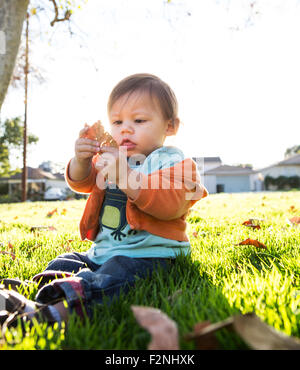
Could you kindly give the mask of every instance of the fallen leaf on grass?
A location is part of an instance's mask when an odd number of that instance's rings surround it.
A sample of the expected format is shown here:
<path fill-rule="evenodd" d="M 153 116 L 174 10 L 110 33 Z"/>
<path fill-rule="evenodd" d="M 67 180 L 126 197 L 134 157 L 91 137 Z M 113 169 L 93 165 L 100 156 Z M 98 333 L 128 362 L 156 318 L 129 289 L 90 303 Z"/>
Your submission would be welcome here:
<path fill-rule="evenodd" d="M 33 232 L 45 231 L 49 230 L 50 231 L 56 231 L 57 229 L 55 227 L 51 226 L 34 226 L 30 228 L 30 231 Z"/>
<path fill-rule="evenodd" d="M 263 322 L 259 317 L 254 314 L 248 314 L 244 315 L 239 315 L 234 317 L 234 327 L 235 331 L 239 334 L 248 345 L 254 349 L 259 350 L 300 350 L 300 340 L 297 338 L 289 336 L 283 333 L 276 330 L 272 327 Z"/>
<path fill-rule="evenodd" d="M 257 223 L 255 223 L 256 219 L 250 219 L 242 223 L 242 225 L 253 228 L 254 229 L 261 229 L 261 226 Z"/>
<path fill-rule="evenodd" d="M 258 248 L 261 248 L 266 249 L 267 247 L 262 243 L 257 240 L 251 239 L 249 238 L 237 244 L 234 245 L 250 245 L 254 246 Z"/>
<path fill-rule="evenodd" d="M 299 216 L 295 216 L 287 220 L 288 222 L 289 223 L 294 226 L 298 226 L 300 223 L 300 218 Z"/>
<path fill-rule="evenodd" d="M 172 320 L 164 313 L 158 309 L 150 307 L 136 306 L 130 306 L 138 323 L 150 333 L 152 338 L 148 346 L 148 350 L 179 350 L 178 331 L 176 323 Z"/>
<path fill-rule="evenodd" d="M 196 344 L 196 349 L 207 350 L 211 350 L 216 349 L 220 346 L 215 336 L 215 332 L 221 329 L 226 328 L 231 328 L 233 321 L 233 317 L 228 318 L 219 322 L 211 324 L 209 321 L 206 321 L 198 323 L 194 326 L 194 332 L 189 333 L 185 335 L 185 339 L 189 341 L 190 340 L 195 340 Z"/>
<path fill-rule="evenodd" d="M 13 260 L 17 259 L 16 258 L 16 256 L 14 252 L 14 248 L 13 244 L 9 241 L 8 243 L 8 247 L 9 251 L 5 250 L 6 251 L 0 251 L 1 255 L 2 254 L 10 255 Z M 1 243 L 2 245 L 4 244 L 2 243 Z"/>
<path fill-rule="evenodd" d="M 0 251 L 0 254 L 3 254 L 10 255 L 13 260 L 15 260 L 16 256 L 14 253 L 7 251 Z"/>
<path fill-rule="evenodd" d="M 207 234 L 203 231 L 201 232 L 195 231 L 191 234 L 196 238 L 201 237 L 205 237 L 206 235 Z"/>
<path fill-rule="evenodd" d="M 10 241 L 8 243 L 8 247 L 12 252 L 14 249 L 14 247 Z"/>
<path fill-rule="evenodd" d="M 294 205 L 291 205 L 289 209 L 290 212 L 296 212 L 297 210 Z"/>
<path fill-rule="evenodd" d="M 192 333 L 187 334 L 185 337 L 186 340 L 190 340 L 194 339 L 196 344 L 196 349 L 201 350 L 213 350 L 218 349 L 219 345 L 218 341 L 215 335 L 215 331 L 216 331 L 222 328 L 217 324 L 211 324 L 210 321 L 203 321 L 205 322 L 200 322 L 194 325 L 194 332 Z M 231 318 L 229 324 L 225 323 L 224 325 L 222 322 L 222 327 L 225 327 L 231 324 L 232 321 Z"/>
<path fill-rule="evenodd" d="M 52 217 L 55 213 L 59 213 L 58 212 L 57 208 L 47 213 L 47 217 L 49 218 Z"/>
<path fill-rule="evenodd" d="M 209 348 L 204 346 L 213 338 L 216 331 L 224 328 L 233 330 L 248 344 L 250 348 L 257 350 L 273 350 L 294 349 L 292 350 L 300 349 L 300 340 L 297 338 L 289 336 L 276 330 L 262 321 L 259 317 L 252 313 L 251 314 L 239 315 L 233 316 L 214 324 L 206 325 L 207 322 L 195 324 L 194 330 L 195 331 L 184 336 L 186 340 L 195 340 L 198 349 L 217 349 L 216 345 L 213 341 Z"/>

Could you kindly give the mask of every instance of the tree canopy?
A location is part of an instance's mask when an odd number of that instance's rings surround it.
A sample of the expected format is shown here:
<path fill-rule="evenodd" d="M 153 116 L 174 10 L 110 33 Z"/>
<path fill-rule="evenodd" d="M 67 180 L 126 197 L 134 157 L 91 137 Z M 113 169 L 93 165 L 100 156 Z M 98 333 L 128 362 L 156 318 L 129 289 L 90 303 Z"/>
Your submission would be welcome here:
<path fill-rule="evenodd" d="M 12 150 L 17 150 L 17 152 L 21 152 L 23 144 L 23 131 L 24 129 L 23 122 L 20 116 L 12 119 L 7 119 L 3 122 L 4 123 L 0 122 L 0 177 L 9 176 L 12 172 L 10 164 L 9 155 Z M 38 142 L 38 137 L 34 135 L 30 134 L 27 137 L 29 146 L 30 145 Z"/>
<path fill-rule="evenodd" d="M 285 153 L 285 157 L 289 157 L 296 154 L 300 154 L 300 145 L 295 145 L 291 147 L 286 149 Z"/>

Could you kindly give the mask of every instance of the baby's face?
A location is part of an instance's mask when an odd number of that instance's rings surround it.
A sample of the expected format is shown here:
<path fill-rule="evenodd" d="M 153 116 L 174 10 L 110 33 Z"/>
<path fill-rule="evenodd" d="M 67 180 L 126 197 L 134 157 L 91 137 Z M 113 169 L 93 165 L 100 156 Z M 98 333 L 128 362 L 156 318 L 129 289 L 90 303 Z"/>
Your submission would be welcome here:
<path fill-rule="evenodd" d="M 119 146 L 126 146 L 127 150 L 127 156 L 129 157 L 135 154 L 142 154 L 147 156 L 153 151 L 163 146 L 166 136 L 170 135 L 171 126 L 169 121 L 165 120 L 159 106 L 151 98 L 148 94 L 136 92 L 129 95 L 127 94 L 118 99 L 114 104 L 109 114 L 109 118 L 111 127 L 111 134 Z"/>

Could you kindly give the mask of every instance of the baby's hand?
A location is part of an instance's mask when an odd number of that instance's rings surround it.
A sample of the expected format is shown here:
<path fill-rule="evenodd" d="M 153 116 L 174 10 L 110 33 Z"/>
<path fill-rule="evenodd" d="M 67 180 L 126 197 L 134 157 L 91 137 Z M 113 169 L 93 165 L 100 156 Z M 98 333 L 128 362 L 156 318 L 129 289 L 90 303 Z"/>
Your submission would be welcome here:
<path fill-rule="evenodd" d="M 101 172 L 98 172 L 96 178 L 96 184 L 99 189 L 104 190 L 106 187 L 106 182 L 105 178 Z"/>
<path fill-rule="evenodd" d="M 89 127 L 86 123 L 85 127 L 80 131 L 79 136 L 75 143 L 75 156 L 78 162 L 85 162 L 86 160 L 90 160 L 100 149 L 99 143 L 95 140 L 92 140 L 84 137 Z"/>
<path fill-rule="evenodd" d="M 127 181 L 128 169 L 127 158 L 126 153 L 122 148 L 106 147 L 101 147 L 100 151 L 101 153 L 95 165 L 96 169 L 106 178 L 110 181 L 118 185 L 119 186 L 121 181 Z"/>

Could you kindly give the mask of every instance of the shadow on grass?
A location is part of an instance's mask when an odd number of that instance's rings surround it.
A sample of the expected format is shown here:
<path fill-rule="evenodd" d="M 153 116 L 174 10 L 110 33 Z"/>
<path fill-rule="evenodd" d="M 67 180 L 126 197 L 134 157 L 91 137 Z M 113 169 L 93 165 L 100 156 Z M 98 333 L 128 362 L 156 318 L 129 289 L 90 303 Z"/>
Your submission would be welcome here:
<path fill-rule="evenodd" d="M 66 329 L 60 332 L 56 330 L 53 332 L 42 325 L 36 325 L 35 331 L 30 334 L 30 330 L 26 335 L 27 341 L 32 338 L 32 348 L 43 349 L 111 349 L 115 350 L 146 349 L 150 341 L 150 334 L 138 324 L 131 309 L 132 305 L 148 306 L 158 308 L 175 321 L 178 327 L 181 349 L 195 349 L 195 344 L 184 339 L 185 334 L 192 332 L 196 323 L 208 320 L 212 323 L 220 321 L 240 312 L 229 305 L 220 288 L 212 284 L 211 279 L 199 262 L 192 261 L 191 257 L 180 256 L 170 266 L 168 271 L 161 269 L 157 270 L 152 276 L 145 279 L 137 279 L 135 285 L 126 294 L 122 292 L 120 296 L 114 298 L 111 302 L 105 297 L 103 304 L 94 306 L 93 318 L 83 321 L 73 313 Z M 234 333 L 223 329 L 216 334 L 221 349 L 246 349 L 247 347 L 241 339 Z M 18 333 L 13 341 L 21 344 L 23 340 Z M 41 343 L 40 338 L 48 338 Z"/>
<path fill-rule="evenodd" d="M 177 323 L 179 333 L 181 349 L 195 349 L 195 343 L 184 340 L 184 335 L 192 331 L 195 324 L 199 322 L 208 320 L 212 323 L 223 320 L 228 317 L 240 312 L 229 305 L 220 288 L 213 285 L 208 275 L 202 271 L 200 263 L 192 261 L 190 257 L 179 256 L 167 271 L 160 269 L 150 278 L 138 279 L 134 287 L 126 294 L 122 293 L 111 302 L 105 299 L 103 304 L 95 306 L 93 318 L 81 324 L 77 317 L 72 316 L 63 346 L 68 349 L 146 349 L 150 339 L 149 333 L 139 326 L 131 310 L 131 305 L 137 305 L 154 307 L 161 310 Z M 235 333 L 223 329 L 216 334 L 221 349 L 246 349 L 247 347 Z"/>

